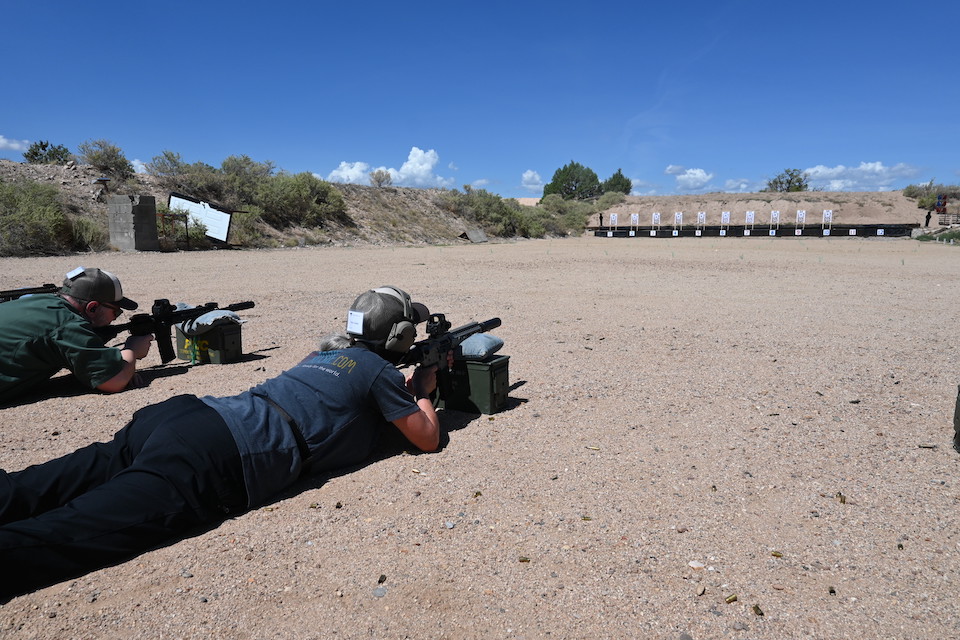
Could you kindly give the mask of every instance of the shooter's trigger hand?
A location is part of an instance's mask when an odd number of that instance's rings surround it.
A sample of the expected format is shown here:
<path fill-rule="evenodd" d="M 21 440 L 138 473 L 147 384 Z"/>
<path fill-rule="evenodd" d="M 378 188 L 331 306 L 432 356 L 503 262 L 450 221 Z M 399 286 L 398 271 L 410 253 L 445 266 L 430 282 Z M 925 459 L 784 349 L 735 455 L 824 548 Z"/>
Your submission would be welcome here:
<path fill-rule="evenodd" d="M 454 364 L 454 354 L 453 350 L 447 351 L 447 370 L 452 371 Z"/>
<path fill-rule="evenodd" d="M 416 399 L 427 398 L 433 393 L 437 386 L 437 365 L 433 365 L 426 367 L 420 366 L 416 367 L 412 374 L 407 380 L 407 388 L 413 394 Z"/>
<path fill-rule="evenodd" d="M 151 344 L 154 339 L 153 333 L 148 335 L 136 336 L 132 335 L 127 338 L 124 345 L 123 350 L 130 350 L 134 355 L 137 360 L 143 359 L 149 352 Z"/>

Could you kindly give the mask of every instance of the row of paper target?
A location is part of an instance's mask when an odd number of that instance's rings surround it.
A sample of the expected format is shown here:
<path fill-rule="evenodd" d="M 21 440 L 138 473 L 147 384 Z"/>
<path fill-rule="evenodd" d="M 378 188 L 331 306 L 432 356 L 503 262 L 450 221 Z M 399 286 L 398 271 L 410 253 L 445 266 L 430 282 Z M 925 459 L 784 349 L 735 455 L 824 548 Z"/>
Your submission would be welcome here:
<path fill-rule="evenodd" d="M 835 230 L 828 227 L 802 229 L 798 228 L 785 230 L 777 229 L 752 229 L 739 226 L 735 226 L 730 229 L 713 227 L 708 229 L 692 228 L 687 230 L 671 229 L 662 230 L 654 229 L 640 231 L 633 229 L 616 231 L 608 229 L 595 231 L 596 235 L 606 235 L 606 237 L 616 237 L 621 236 L 634 237 L 641 233 L 647 233 L 651 237 L 664 237 L 670 235 L 677 237 L 682 235 L 699 237 L 705 235 L 714 235 L 722 237 L 739 233 L 743 236 L 764 235 L 773 236 L 793 235 L 797 236 L 812 235 L 832 236 Z M 864 229 L 851 228 L 840 231 L 850 236 L 867 235 L 871 232 L 878 236 L 887 236 L 887 230 L 882 227 L 877 227 L 873 229 Z"/>
<path fill-rule="evenodd" d="M 780 225 L 781 220 L 781 212 L 777 210 L 770 211 L 769 222 L 770 226 Z M 758 223 L 756 211 L 745 211 L 745 225 L 752 225 Z M 823 210 L 821 224 L 830 225 L 833 221 L 833 210 Z M 796 225 L 806 224 L 807 210 L 796 210 Z M 731 211 L 722 211 L 720 225 L 725 226 L 731 224 Z M 658 226 L 662 225 L 662 217 L 660 212 L 652 212 L 652 226 Z M 697 226 L 706 226 L 707 214 L 701 210 L 697 215 Z M 683 225 L 684 212 L 675 212 L 673 224 L 677 226 Z M 630 226 L 636 226 L 640 224 L 640 213 L 631 213 L 630 218 Z M 618 226 L 618 213 L 611 213 L 609 222 L 611 227 Z"/>

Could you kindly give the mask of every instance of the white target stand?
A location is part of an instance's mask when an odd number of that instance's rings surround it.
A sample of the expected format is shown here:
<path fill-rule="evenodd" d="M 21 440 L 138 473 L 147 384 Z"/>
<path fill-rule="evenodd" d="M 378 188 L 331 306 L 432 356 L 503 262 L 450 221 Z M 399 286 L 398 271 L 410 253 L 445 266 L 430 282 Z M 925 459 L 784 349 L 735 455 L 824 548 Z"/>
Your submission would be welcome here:
<path fill-rule="evenodd" d="M 607 237 L 614 237 L 614 229 L 618 223 L 618 213 L 611 213 L 609 217 L 610 217 L 610 228 L 607 232 Z"/>

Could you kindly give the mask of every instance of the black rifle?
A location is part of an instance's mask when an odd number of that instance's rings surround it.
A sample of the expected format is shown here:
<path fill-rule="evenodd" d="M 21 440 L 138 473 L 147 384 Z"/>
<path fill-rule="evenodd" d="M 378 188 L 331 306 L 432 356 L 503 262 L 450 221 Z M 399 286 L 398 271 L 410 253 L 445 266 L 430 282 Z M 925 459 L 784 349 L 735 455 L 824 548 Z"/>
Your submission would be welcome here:
<path fill-rule="evenodd" d="M 173 360 L 175 356 L 170 332 L 172 325 L 197 318 L 209 312 L 217 310 L 235 311 L 253 308 L 256 304 L 252 301 L 239 302 L 220 308 L 217 303 L 211 302 L 195 307 L 179 310 L 166 299 L 159 299 L 154 302 L 150 314 L 142 313 L 133 315 L 128 323 L 97 328 L 96 331 L 107 341 L 114 339 L 120 332 L 127 331 L 136 336 L 154 334 L 163 364 Z"/>
<path fill-rule="evenodd" d="M 38 287 L 16 289 L 0 291 L 0 303 L 10 301 L 26 295 L 58 293 L 60 287 L 53 284 L 45 284 Z"/>
<path fill-rule="evenodd" d="M 443 314 L 432 314 L 426 324 L 427 339 L 416 342 L 408 352 L 402 357 L 397 366 L 402 367 L 417 364 L 424 366 L 437 366 L 437 384 L 438 398 L 446 398 L 450 388 L 450 372 L 447 366 L 447 353 L 453 350 L 469 337 L 475 334 L 489 331 L 501 325 L 501 318 L 493 318 L 480 322 L 472 322 L 453 329 Z"/>

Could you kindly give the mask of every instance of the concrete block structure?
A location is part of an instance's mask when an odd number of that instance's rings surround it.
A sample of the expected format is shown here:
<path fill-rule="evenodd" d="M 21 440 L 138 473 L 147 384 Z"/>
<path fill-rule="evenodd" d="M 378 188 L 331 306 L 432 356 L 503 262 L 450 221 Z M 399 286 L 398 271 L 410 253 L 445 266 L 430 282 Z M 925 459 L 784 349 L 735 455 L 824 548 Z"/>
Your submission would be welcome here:
<path fill-rule="evenodd" d="M 107 198 L 110 244 L 121 251 L 156 251 L 160 249 L 156 218 L 156 204 L 154 196 L 136 195 L 114 195 Z"/>

